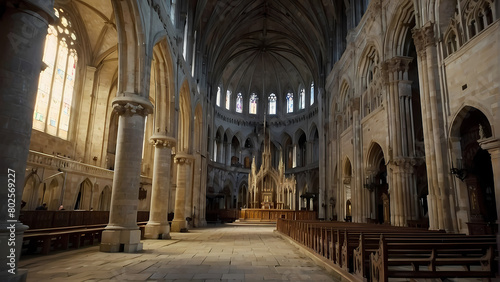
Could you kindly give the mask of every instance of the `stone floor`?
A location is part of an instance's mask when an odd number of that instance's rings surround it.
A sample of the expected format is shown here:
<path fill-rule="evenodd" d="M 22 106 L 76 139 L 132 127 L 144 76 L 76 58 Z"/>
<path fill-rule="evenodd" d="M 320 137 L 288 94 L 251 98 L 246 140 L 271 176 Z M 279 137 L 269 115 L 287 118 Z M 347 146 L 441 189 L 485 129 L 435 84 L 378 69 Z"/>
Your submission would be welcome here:
<path fill-rule="evenodd" d="M 191 230 L 187 233 L 171 233 L 172 240 L 144 240 L 144 251 L 135 254 L 119 253 L 103 253 L 98 251 L 98 246 L 95 246 L 48 255 L 22 258 L 20 262 L 20 268 L 28 269 L 28 281 L 125 281 L 244 281 L 339 281 L 336 275 L 319 266 L 296 247 L 274 232 L 275 225 L 254 225 L 233 223 Z"/>

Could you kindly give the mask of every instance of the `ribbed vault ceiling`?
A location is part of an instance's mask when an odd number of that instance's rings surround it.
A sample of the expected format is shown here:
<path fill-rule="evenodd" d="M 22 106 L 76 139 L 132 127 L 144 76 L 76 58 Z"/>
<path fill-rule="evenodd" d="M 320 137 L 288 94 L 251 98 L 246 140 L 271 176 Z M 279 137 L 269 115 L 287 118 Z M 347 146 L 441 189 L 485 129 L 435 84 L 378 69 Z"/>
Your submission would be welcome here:
<path fill-rule="evenodd" d="M 296 92 L 300 85 L 304 86 L 313 81 L 317 82 L 329 61 L 333 43 L 331 39 L 336 15 L 336 1 L 328 0 L 311 0 L 307 1 L 291 0 L 259 0 L 255 1 L 243 0 L 206 0 L 197 2 L 194 17 L 200 53 L 206 57 L 209 78 L 212 84 L 223 83 L 224 89 L 230 89 L 234 92 L 279 93 L 290 91 Z"/>

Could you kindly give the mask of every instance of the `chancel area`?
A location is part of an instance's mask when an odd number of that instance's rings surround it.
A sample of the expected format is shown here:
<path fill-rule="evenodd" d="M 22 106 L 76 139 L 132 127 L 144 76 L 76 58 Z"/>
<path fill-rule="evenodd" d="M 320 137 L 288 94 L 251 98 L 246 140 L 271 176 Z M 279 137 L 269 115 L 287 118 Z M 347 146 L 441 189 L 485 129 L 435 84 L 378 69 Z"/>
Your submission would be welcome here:
<path fill-rule="evenodd" d="M 226 222 L 278 222 L 279 232 L 332 261 L 350 276 L 354 270 L 335 258 L 335 243 L 350 237 L 334 228 L 368 228 L 358 232 L 391 232 L 405 228 L 418 235 L 421 230 L 434 234 L 497 237 L 500 206 L 500 2 L 496 0 L 344 0 L 170 1 L 150 0 L 7 0 L 0 2 L 0 182 L 5 188 L 0 190 L 0 260 L 2 281 L 24 281 L 30 271 L 16 267 L 23 255 L 96 244 L 100 253 L 141 253 L 146 240 L 170 240 L 171 235 Z M 498 246 L 494 241 L 482 249 L 493 252 L 491 273 L 472 273 L 481 277 L 498 277 Z M 307 244 L 302 235 L 287 233 L 292 229 L 309 234 L 330 247 Z M 337 227 L 299 225 L 303 221 L 335 223 Z M 462 244 L 450 238 L 451 246 Z"/>

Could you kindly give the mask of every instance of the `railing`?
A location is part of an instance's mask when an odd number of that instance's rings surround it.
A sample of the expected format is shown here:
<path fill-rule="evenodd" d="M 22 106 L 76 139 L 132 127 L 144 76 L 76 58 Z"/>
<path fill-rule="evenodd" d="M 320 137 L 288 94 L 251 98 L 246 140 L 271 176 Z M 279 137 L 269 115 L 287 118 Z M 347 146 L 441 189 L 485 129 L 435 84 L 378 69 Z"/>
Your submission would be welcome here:
<path fill-rule="evenodd" d="M 113 179 L 114 171 L 91 165 L 79 162 L 69 159 L 58 156 L 51 155 L 38 152 L 30 150 L 27 163 L 31 165 L 38 166 L 46 167 L 47 168 L 60 169 L 66 172 L 77 174 L 85 175 L 89 175 L 102 178 Z"/>
<path fill-rule="evenodd" d="M 297 211 L 291 210 L 269 209 L 242 209 L 240 212 L 240 219 L 245 220 L 277 221 L 277 219 L 302 220 L 313 220 L 317 219 L 317 212 L 313 211 Z"/>
<path fill-rule="evenodd" d="M 40 167 L 51 168 L 56 170 L 59 169 L 63 171 L 68 173 L 88 176 L 109 179 L 113 179 L 114 171 L 100 167 L 92 165 L 79 162 L 66 158 L 47 154 L 30 150 L 29 153 L 27 163 L 30 165 Z M 151 179 L 145 176 L 141 176 L 141 182 L 146 183 L 151 183 Z"/>

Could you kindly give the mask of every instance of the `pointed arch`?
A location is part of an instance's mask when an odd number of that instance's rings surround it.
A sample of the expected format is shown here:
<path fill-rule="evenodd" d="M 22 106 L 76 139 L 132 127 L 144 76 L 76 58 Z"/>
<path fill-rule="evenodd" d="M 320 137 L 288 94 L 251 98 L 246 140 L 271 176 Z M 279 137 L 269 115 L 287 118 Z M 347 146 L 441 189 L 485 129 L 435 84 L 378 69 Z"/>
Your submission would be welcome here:
<path fill-rule="evenodd" d="M 92 209 L 92 195 L 93 185 L 91 181 L 87 178 L 80 183 L 79 188 L 74 196 L 74 200 L 73 203 L 74 210 L 90 210 L 91 207 Z"/>
<path fill-rule="evenodd" d="M 191 100 L 188 82 L 187 83 L 187 79 L 182 85 L 179 95 L 179 113 L 178 140 L 177 147 L 179 152 L 189 153 L 190 149 L 191 125 Z"/>
<path fill-rule="evenodd" d="M 202 152 L 203 140 L 203 112 L 201 104 L 197 104 L 195 109 L 194 122 L 194 144 L 193 144 L 195 152 Z"/>

